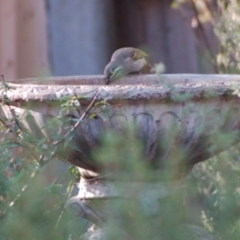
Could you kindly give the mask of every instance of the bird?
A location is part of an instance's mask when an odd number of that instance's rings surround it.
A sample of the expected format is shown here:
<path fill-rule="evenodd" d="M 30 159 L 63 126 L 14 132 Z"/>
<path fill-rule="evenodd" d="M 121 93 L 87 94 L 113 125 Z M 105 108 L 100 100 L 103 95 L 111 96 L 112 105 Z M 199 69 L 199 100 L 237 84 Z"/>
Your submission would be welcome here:
<path fill-rule="evenodd" d="M 153 68 L 148 62 L 145 57 L 149 56 L 143 51 L 136 48 L 130 47 L 125 47 L 117 50 L 112 54 L 110 62 L 107 64 L 104 70 L 104 74 L 106 78 L 106 85 L 107 85 L 116 80 L 130 74 L 145 74 L 154 73 L 154 69 Z"/>

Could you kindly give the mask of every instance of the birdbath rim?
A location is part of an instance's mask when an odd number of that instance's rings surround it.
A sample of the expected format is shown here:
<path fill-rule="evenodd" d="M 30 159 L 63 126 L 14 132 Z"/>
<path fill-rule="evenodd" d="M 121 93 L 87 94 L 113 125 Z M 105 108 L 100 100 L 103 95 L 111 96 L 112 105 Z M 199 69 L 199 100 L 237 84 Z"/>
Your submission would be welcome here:
<path fill-rule="evenodd" d="M 162 84 L 163 81 L 167 81 L 174 84 L 187 83 L 204 83 L 202 82 L 211 83 L 222 83 L 228 81 L 240 83 L 240 74 L 196 74 L 176 73 L 174 74 L 164 74 L 158 75 L 154 74 L 150 74 L 130 75 L 111 83 L 111 84 L 107 86 L 126 85 L 136 85 L 140 84 L 149 85 L 157 85 Z M 31 78 L 13 79 L 7 80 L 7 82 L 18 85 L 20 84 L 35 85 L 105 85 L 105 75 L 74 75 L 72 76 L 63 76 L 47 77 Z"/>
<path fill-rule="evenodd" d="M 101 75 L 76 76 L 60 77 L 32 78 L 12 80 L 7 81 L 11 89 L 7 92 L 7 96 L 12 100 L 24 101 L 35 100 L 58 100 L 64 97 L 73 96 L 81 96 L 87 100 L 91 100 L 98 91 L 99 95 L 98 99 L 113 100 L 141 100 L 158 99 L 173 100 L 176 93 L 181 94 L 189 93 L 191 99 L 200 99 L 212 97 L 219 97 L 233 94 L 237 87 L 240 86 L 240 75 L 220 74 L 163 74 L 159 75 L 153 74 L 147 74 L 145 75 L 132 75 L 118 80 L 108 85 L 105 84 L 105 77 Z M 4 91 L 2 88 L 0 91 Z"/>

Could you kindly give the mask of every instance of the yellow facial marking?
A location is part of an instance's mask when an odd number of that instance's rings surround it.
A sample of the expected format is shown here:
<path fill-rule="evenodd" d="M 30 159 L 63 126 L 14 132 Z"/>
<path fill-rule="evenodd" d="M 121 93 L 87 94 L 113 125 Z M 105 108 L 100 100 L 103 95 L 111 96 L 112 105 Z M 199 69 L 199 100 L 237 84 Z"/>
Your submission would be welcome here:
<path fill-rule="evenodd" d="M 111 71 L 111 75 L 110 78 L 113 79 L 120 77 L 122 74 L 122 67 L 120 66 L 116 68 Z"/>

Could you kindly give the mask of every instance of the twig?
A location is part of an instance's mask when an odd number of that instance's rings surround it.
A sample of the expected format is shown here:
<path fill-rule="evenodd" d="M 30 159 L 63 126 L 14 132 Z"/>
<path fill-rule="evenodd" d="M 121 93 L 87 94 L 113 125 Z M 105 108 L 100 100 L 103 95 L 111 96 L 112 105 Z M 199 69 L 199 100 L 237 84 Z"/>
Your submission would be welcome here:
<path fill-rule="evenodd" d="M 218 8 L 217 4 L 214 6 L 213 7 L 214 3 L 215 2 L 211 2 L 211 5 L 210 2 L 206 1 L 205 0 L 205 4 L 212 18 L 212 21 L 214 19 L 215 21 L 214 17 L 215 19 L 214 10 L 217 11 L 217 6 Z"/>
<path fill-rule="evenodd" d="M 9 110 L 12 114 L 12 118 L 14 122 L 20 131 L 19 133 L 17 130 L 16 130 L 10 125 L 8 125 L 1 117 L 0 122 L 6 127 L 4 128 L 9 129 L 9 132 L 13 134 L 16 139 L 16 141 L 20 146 L 21 147 L 27 150 L 33 157 L 36 161 L 40 161 L 40 159 L 36 156 L 31 148 L 31 146 L 28 146 L 19 142 L 20 134 L 21 133 L 23 132 L 21 127 L 17 116 L 14 110 L 11 106 L 9 102 L 10 102 L 10 100 L 7 96 L 7 94 L 8 86 L 6 82 L 3 74 L 1 74 L 1 80 L 3 85 L 4 91 L 3 98 L 4 96 L 4 103 L 9 109 Z M 34 147 L 33 150 L 35 147 L 34 145 Z"/>
<path fill-rule="evenodd" d="M 9 90 L 9 89 L 8 85 L 7 85 L 3 74 L 1 74 L 2 81 L 4 89 L 4 93 L 5 92 L 3 96 L 4 96 L 4 104 L 8 106 L 10 112 L 12 113 L 13 119 L 19 130 L 20 129 L 22 131 L 20 124 L 18 120 L 15 112 L 14 109 L 12 109 L 9 103 L 9 98 L 7 96 L 7 90 Z"/>
<path fill-rule="evenodd" d="M 4 79 L 4 74 L 1 74 L 1 78 L 2 82 L 6 81 Z"/>
<path fill-rule="evenodd" d="M 198 11 L 196 6 L 193 0 L 191 0 L 191 4 L 197 21 L 199 28 L 200 31 L 207 48 L 208 48 L 209 52 L 211 56 L 212 60 L 215 59 L 215 55 L 212 50 L 209 42 L 207 37 L 203 26 L 200 20 L 198 15 Z M 213 66 L 216 73 L 218 73 L 219 70 L 218 69 L 217 65 L 214 63 L 213 62 Z"/>
<path fill-rule="evenodd" d="M 22 195 L 24 191 L 25 192 L 29 187 L 29 184 L 27 184 L 23 186 L 20 193 L 13 199 L 7 207 L 7 209 L 2 213 L 5 214 L 6 214 L 11 207 L 13 207 L 18 200 Z M 35 175 L 38 171 L 39 167 L 37 166 L 33 171 L 30 177 L 31 178 L 33 178 L 37 175 Z M 31 181 L 30 182 L 31 184 Z"/>
<path fill-rule="evenodd" d="M 79 126 L 82 121 L 87 115 L 92 108 L 100 93 L 99 94 L 99 90 L 95 95 L 91 102 L 85 111 L 79 119 L 71 129 L 65 134 L 64 135 L 62 138 L 54 142 L 53 142 L 52 146 L 54 146 L 60 143 L 61 142 L 71 133 Z"/>

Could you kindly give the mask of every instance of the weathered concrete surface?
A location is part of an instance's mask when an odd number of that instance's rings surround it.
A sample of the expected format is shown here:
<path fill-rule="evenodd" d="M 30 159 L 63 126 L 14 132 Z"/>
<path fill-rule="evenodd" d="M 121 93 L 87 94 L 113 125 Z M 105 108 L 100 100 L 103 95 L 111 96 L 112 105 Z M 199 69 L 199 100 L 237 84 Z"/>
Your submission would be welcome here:
<path fill-rule="evenodd" d="M 105 99 L 109 100 L 120 99 L 136 99 L 161 99 L 170 100 L 175 93 L 182 94 L 188 93 L 190 98 L 196 98 L 200 99 L 208 97 L 232 95 L 233 98 L 238 96 L 232 94 L 236 89 L 240 87 L 240 75 L 214 75 L 171 74 L 165 74 L 158 78 L 154 73 L 150 75 L 132 75 L 119 80 L 109 85 L 105 85 L 104 75 L 80 76 L 61 77 L 41 78 L 24 79 L 16 80 L 9 80 L 10 86 L 14 87 L 8 93 L 8 97 L 14 100 L 35 100 L 42 99 L 56 100 L 65 96 L 71 96 L 74 94 L 80 94 L 87 99 L 92 99 L 98 90 L 100 94 L 98 99 Z"/>

